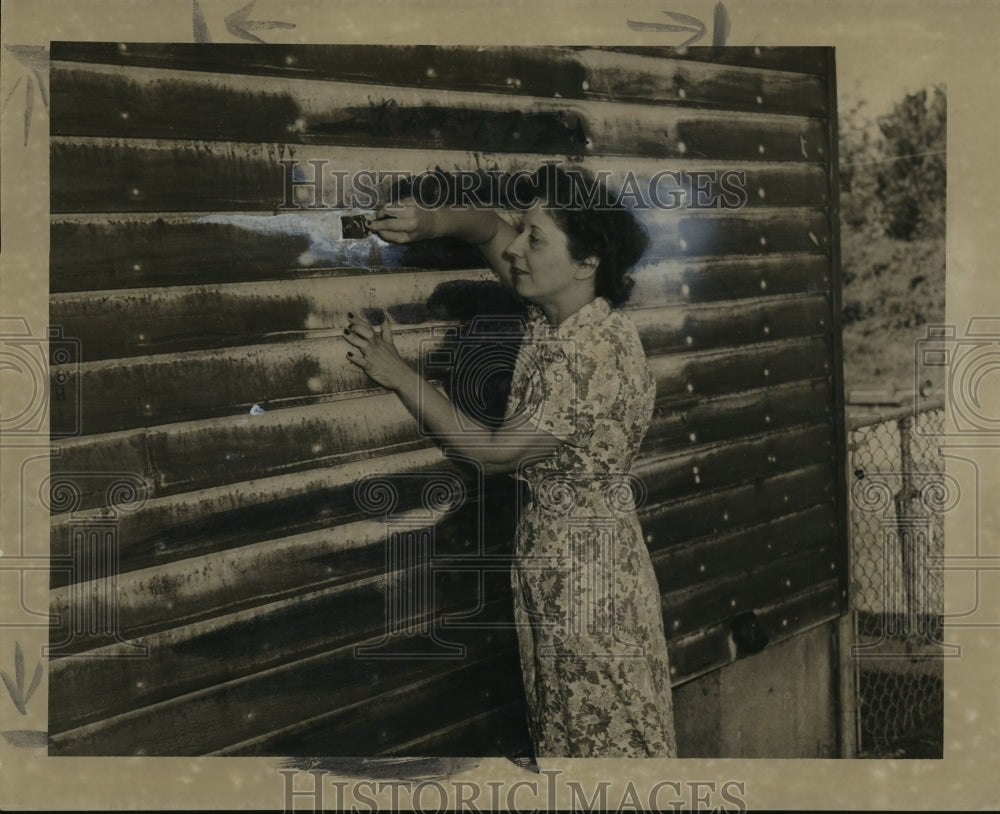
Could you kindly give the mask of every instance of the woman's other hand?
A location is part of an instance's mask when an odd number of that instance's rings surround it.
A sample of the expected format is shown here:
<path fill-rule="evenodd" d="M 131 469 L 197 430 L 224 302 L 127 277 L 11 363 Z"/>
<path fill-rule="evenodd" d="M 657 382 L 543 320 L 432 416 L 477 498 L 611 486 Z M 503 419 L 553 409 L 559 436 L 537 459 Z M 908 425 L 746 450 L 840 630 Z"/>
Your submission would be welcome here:
<path fill-rule="evenodd" d="M 396 347 L 388 313 L 384 312 L 381 335 L 362 317 L 349 313 L 350 323 L 344 330 L 345 340 L 354 348 L 347 352 L 348 359 L 362 370 L 377 383 L 392 390 L 398 390 L 405 382 L 407 378 L 415 375 L 413 370 L 400 356 Z"/>

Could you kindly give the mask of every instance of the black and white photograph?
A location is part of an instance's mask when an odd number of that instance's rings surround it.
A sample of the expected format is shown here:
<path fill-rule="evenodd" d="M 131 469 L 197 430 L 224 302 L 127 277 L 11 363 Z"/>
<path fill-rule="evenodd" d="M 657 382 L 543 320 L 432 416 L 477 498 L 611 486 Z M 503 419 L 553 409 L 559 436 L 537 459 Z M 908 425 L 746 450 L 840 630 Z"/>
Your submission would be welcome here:
<path fill-rule="evenodd" d="M 492 810 L 920 806 L 878 773 L 892 765 L 900 782 L 942 770 L 963 741 L 945 712 L 1000 618 L 989 610 L 989 472 L 998 321 L 970 286 L 985 277 L 960 258 L 968 282 L 954 286 L 955 86 L 938 51 L 908 61 L 840 28 L 776 40 L 747 35 L 751 12 L 722 2 L 615 10 L 617 34 L 477 36 L 466 3 L 450 38 L 418 25 L 409 36 L 322 35 L 307 24 L 333 5 L 220 2 L 176 5 L 177 21 L 127 36 L 52 35 L 44 45 L 4 43 L 3 172 L 34 148 L 47 175 L 20 204 L 4 183 L 4 294 L 0 408 L 4 451 L 3 748 L 65 767 L 188 766 L 176 799 L 142 789 L 129 807 L 226 805 L 225 788 L 267 808 Z M 15 228 L 28 214 L 45 243 L 26 266 Z M 773 765 L 802 766 L 790 788 L 753 777 Z M 539 6 L 543 21 L 577 21 L 572 3 Z M 831 793 L 804 789 L 811 772 L 826 772 Z M 30 810 L 38 789 L 10 798 Z"/>

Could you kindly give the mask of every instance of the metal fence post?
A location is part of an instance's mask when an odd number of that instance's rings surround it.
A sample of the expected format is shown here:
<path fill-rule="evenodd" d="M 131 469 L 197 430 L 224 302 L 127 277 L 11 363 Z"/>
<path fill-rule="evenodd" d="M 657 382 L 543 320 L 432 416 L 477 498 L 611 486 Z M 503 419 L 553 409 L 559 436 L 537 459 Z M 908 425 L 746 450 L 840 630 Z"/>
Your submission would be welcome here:
<path fill-rule="evenodd" d="M 928 543 L 930 532 L 930 520 L 920 498 L 914 479 L 915 469 L 912 451 L 912 416 L 908 415 L 899 419 L 897 423 L 900 440 L 900 457 L 901 487 L 895 498 L 896 512 L 896 524 L 901 555 L 904 608 L 904 633 L 909 636 L 924 631 L 921 617 L 929 612 L 927 589 L 927 574 L 929 559 Z"/>

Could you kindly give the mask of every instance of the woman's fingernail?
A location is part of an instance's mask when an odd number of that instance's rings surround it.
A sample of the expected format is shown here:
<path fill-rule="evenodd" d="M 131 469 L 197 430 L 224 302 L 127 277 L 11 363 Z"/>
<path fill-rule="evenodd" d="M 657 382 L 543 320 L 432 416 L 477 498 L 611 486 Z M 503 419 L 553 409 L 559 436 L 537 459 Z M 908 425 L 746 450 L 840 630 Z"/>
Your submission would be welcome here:
<path fill-rule="evenodd" d="M 349 357 L 353 357 L 353 353 L 349 351 L 348 353 L 347 351 L 347 356 Z"/>
<path fill-rule="evenodd" d="M 353 318 L 354 316 L 353 312 L 348 312 L 347 315 L 349 318 Z"/>
<path fill-rule="evenodd" d="M 343 334 L 348 334 L 350 333 L 350 329 L 345 327 L 343 332 L 345 333 Z"/>

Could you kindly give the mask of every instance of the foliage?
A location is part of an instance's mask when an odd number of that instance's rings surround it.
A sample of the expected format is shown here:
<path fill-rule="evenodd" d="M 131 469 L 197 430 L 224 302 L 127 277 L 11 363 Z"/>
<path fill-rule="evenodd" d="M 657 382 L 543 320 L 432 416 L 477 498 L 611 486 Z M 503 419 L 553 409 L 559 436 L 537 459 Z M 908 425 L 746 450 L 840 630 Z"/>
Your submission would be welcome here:
<path fill-rule="evenodd" d="M 871 120 L 864 116 L 864 99 L 842 112 L 840 123 L 841 134 L 840 171 L 843 222 L 846 227 L 906 240 L 943 235 L 945 226 L 946 144 L 946 95 L 943 88 L 935 86 L 930 94 L 925 90 L 906 95 L 889 113 L 876 118 L 877 132 Z"/>
<path fill-rule="evenodd" d="M 944 323 L 945 281 L 945 248 L 943 238 L 932 238 L 904 241 L 885 236 L 873 240 L 858 230 L 845 229 L 842 235 L 842 268 L 843 280 L 842 313 L 845 377 L 848 389 L 869 387 L 908 390 L 914 386 L 917 341 L 926 337 L 927 325 Z M 929 368 L 923 372 L 931 376 L 934 389 L 943 386 L 943 368 Z"/>
<path fill-rule="evenodd" d="M 848 388 L 873 386 L 905 389 L 913 385 L 916 341 L 926 335 L 926 325 L 945 321 L 945 151 L 946 96 L 938 87 L 905 96 L 890 113 L 873 120 L 866 118 L 864 100 L 841 111 L 840 136 L 842 308 L 845 378 Z"/>
<path fill-rule="evenodd" d="M 907 97 L 896 106 L 892 114 L 879 120 L 879 126 L 885 140 L 886 153 L 897 158 L 880 166 L 877 175 L 878 190 L 886 211 L 886 229 L 891 236 L 907 240 L 919 235 L 930 236 L 944 233 L 946 169 L 944 152 L 946 148 L 946 99 L 942 89 L 936 87 L 929 105 L 926 90 Z"/>

